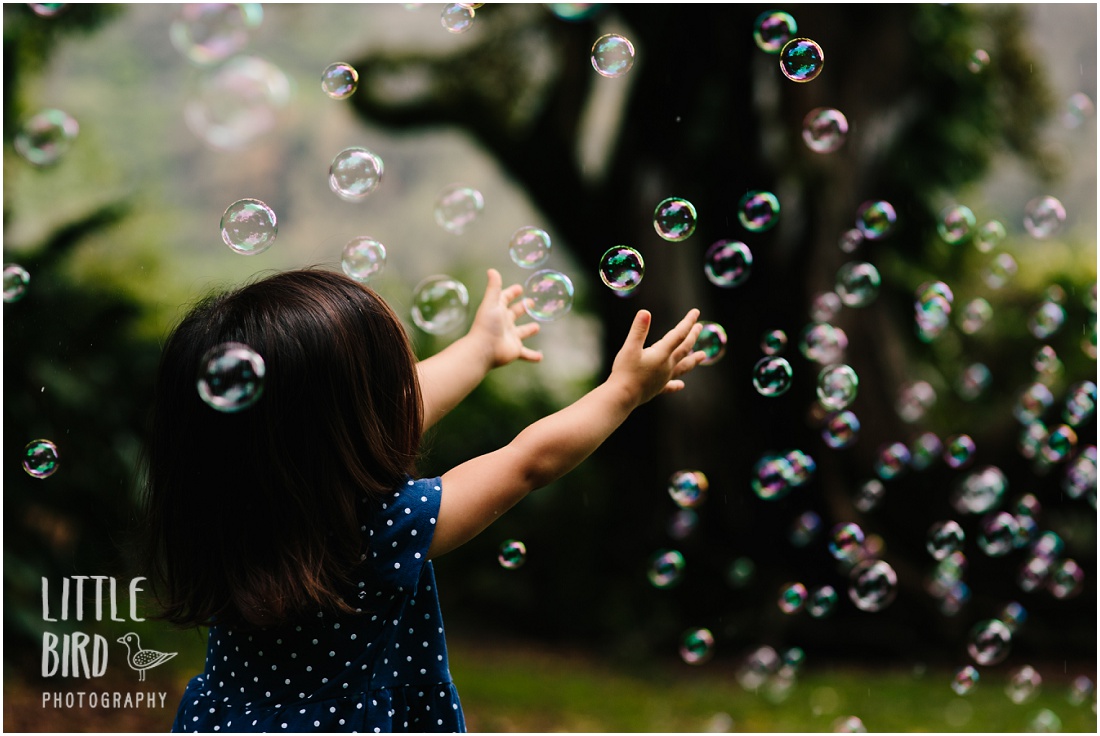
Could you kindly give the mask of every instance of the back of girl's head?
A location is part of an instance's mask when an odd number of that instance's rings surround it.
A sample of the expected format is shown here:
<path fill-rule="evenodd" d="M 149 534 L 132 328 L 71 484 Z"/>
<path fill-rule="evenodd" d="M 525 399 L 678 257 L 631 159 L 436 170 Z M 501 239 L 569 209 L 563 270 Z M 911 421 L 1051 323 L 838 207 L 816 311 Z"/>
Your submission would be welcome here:
<path fill-rule="evenodd" d="M 339 587 L 363 550 L 355 510 L 360 498 L 390 493 L 412 469 L 421 436 L 422 410 L 414 356 L 402 323 L 378 294 L 341 274 L 320 270 L 300 270 L 278 274 L 199 303 L 173 331 L 164 348 L 155 392 L 152 433 L 147 452 L 146 521 L 153 576 L 167 619 L 179 624 L 280 622 L 308 608 L 344 608 Z M 263 390 L 257 402 L 240 411 L 224 412 L 207 405 L 196 390 L 201 361 L 209 350 L 228 341 L 247 345 L 264 360 Z"/>

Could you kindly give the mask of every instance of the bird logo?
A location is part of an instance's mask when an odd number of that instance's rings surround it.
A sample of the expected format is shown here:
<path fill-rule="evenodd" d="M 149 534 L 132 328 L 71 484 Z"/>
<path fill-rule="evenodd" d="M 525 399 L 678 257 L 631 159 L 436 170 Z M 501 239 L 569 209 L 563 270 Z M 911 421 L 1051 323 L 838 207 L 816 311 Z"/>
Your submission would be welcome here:
<path fill-rule="evenodd" d="M 130 632 L 116 640 L 125 645 L 128 651 L 127 662 L 130 667 L 139 673 L 139 681 L 145 682 L 145 671 L 160 665 L 177 655 L 175 651 L 170 653 L 149 649 L 142 649 L 137 633 Z"/>

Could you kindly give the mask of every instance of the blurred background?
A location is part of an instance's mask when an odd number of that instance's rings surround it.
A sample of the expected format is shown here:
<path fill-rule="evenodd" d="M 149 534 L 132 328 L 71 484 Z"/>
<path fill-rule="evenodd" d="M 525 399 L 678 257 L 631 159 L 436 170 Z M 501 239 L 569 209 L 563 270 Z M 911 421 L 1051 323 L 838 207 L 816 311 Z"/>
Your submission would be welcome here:
<path fill-rule="evenodd" d="M 160 342 L 197 297 L 273 271 L 312 265 L 339 270 L 346 243 L 365 235 L 385 245 L 385 267 L 369 281 L 403 315 L 421 357 L 462 335 L 413 320 L 417 284 L 438 273 L 462 283 L 476 307 L 490 266 L 521 284 L 533 273 L 509 256 L 518 229 L 540 228 L 552 243 L 544 267 L 568 276 L 573 304 L 532 339 L 545 361 L 498 371 L 426 437 L 421 471 L 429 476 L 505 443 L 531 421 L 574 400 L 603 377 L 637 308 L 652 310 L 658 335 L 692 306 L 712 325 L 708 360 L 682 393 L 646 404 L 581 468 L 525 501 L 477 539 L 436 563 L 456 678 L 472 731 L 1096 730 L 1096 5 L 1092 5 L 410 4 L 4 4 L 4 725 L 7 730 L 166 731 L 186 679 L 202 668 L 204 637 L 143 622 L 147 644 L 179 656 L 148 676 L 170 695 L 161 712 L 43 709 L 41 691 L 90 686 L 42 679 L 42 577 L 132 574 L 128 545 L 139 484 L 138 462 Z M 228 247 L 218 230 L 225 209 L 245 197 L 264 201 L 278 217 L 271 248 L 247 256 Z M 333 157 L 351 146 L 369 149 L 385 164 L 375 190 L 353 202 L 338 196 L 327 182 Z M 644 258 L 644 277 L 632 291 L 611 289 L 601 278 L 601 255 L 619 245 Z M 784 39 L 813 39 L 825 60 L 798 82 L 782 70 Z M 670 197 L 691 203 L 688 236 L 662 235 L 657 206 Z M 441 209 L 441 193 L 456 183 L 481 195 L 461 227 Z M 333 96 L 321 74 L 338 61 L 358 71 L 354 92 Z M 57 467 L 26 466 L 28 443 L 45 438 L 56 447 Z M 48 629 L 114 632 L 118 622 L 68 622 Z M 507 541 L 523 542 L 524 554 L 498 560 Z M 607 50 L 596 41 L 611 33 L 629 40 Z"/>

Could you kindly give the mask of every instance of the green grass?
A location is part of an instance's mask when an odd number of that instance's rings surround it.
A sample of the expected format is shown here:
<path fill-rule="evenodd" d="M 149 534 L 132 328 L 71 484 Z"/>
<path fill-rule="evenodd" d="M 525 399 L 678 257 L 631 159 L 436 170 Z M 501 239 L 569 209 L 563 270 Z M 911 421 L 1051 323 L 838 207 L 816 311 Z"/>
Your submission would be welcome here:
<path fill-rule="evenodd" d="M 842 717 L 857 716 L 869 732 L 1021 732 L 1041 730 L 1096 733 L 1095 696 L 1091 695 L 1081 705 L 1070 702 L 1072 676 L 1065 676 L 1061 662 L 1055 668 L 1036 667 L 1045 679 L 1036 697 L 1020 705 L 1011 701 L 1004 688 L 1010 667 L 982 668 L 980 683 L 964 697 L 951 690 L 953 671 L 804 668 L 784 695 L 764 687 L 749 693 L 737 682 L 736 663 L 707 662 L 696 667 L 676 662 L 626 671 L 585 656 L 532 649 L 525 646 L 486 648 L 469 640 L 450 642 L 451 667 L 471 731 L 490 732 L 832 732 Z M 1056 716 L 1056 722 L 1038 720 L 1045 710 Z"/>

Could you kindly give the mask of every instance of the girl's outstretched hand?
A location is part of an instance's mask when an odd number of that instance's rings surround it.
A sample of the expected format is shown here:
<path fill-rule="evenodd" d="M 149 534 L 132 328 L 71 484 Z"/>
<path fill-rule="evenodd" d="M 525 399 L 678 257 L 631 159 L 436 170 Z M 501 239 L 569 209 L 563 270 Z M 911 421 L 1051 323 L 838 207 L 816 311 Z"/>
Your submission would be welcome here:
<path fill-rule="evenodd" d="M 525 313 L 523 301 L 516 301 L 523 294 L 523 285 L 514 284 L 502 290 L 502 276 L 496 269 L 489 268 L 487 273 L 488 281 L 482 301 L 478 308 L 468 334 L 478 340 L 485 350 L 490 368 L 500 367 L 519 359 L 535 363 L 542 359 L 541 353 L 526 346 L 522 341 L 538 333 L 540 326 L 536 321 L 517 325 L 516 320 Z"/>
<path fill-rule="evenodd" d="M 684 388 L 683 376 L 692 370 L 706 358 L 704 351 L 693 351 L 693 347 L 702 328 L 698 323 L 699 309 L 691 309 L 680 322 L 654 344 L 647 348 L 645 344 L 652 320 L 651 313 L 641 309 L 636 315 L 623 345 L 615 358 L 608 382 L 617 384 L 630 393 L 637 406 L 644 403 L 660 394 L 678 391 Z"/>

